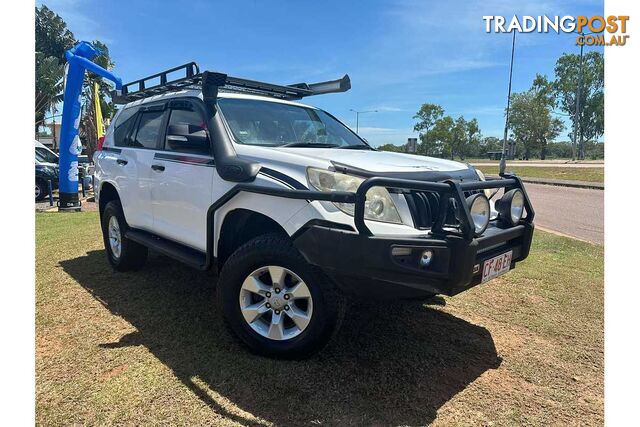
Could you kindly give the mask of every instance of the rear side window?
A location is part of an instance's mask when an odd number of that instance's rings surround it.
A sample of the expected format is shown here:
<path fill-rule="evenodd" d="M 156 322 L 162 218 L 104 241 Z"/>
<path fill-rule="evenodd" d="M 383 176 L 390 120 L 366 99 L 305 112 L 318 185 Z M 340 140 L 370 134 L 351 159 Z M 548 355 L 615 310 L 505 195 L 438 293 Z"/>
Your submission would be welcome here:
<path fill-rule="evenodd" d="M 156 149 L 158 144 L 158 140 L 161 130 L 161 126 L 164 113 L 163 111 L 147 111 L 141 113 L 140 116 L 138 127 L 134 140 L 132 142 L 131 146 L 137 148 L 141 148 Z"/>
<path fill-rule="evenodd" d="M 128 140 L 126 139 L 131 130 L 136 118 L 136 114 L 139 109 L 134 107 L 123 110 L 118 117 L 117 121 L 114 125 L 114 145 L 118 147 L 123 147 L 129 145 Z"/>

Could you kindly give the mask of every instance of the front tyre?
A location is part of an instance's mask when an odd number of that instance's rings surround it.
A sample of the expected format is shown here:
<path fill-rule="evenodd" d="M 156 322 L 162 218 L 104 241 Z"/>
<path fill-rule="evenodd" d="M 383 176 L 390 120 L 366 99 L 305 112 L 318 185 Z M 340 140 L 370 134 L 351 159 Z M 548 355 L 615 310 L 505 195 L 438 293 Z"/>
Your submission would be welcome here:
<path fill-rule="evenodd" d="M 286 236 L 274 234 L 258 237 L 245 244 L 232 254 L 223 267 L 219 278 L 217 294 L 219 307 L 232 331 L 254 352 L 266 356 L 293 359 L 299 359 L 307 357 L 323 348 L 331 337 L 343 313 L 344 299 L 334 291 L 332 283 L 319 269 L 307 263 Z"/>
<path fill-rule="evenodd" d="M 35 199 L 36 201 L 40 201 L 44 199 L 48 194 L 49 193 L 48 189 L 48 185 L 44 181 L 40 179 L 36 179 L 35 186 Z"/>
<path fill-rule="evenodd" d="M 102 215 L 102 228 L 104 243 L 108 260 L 115 270 L 122 271 L 129 271 L 141 269 L 146 261 L 148 250 L 146 247 L 125 237 L 128 226 L 125 220 L 121 205 L 119 201 L 111 201 L 106 205 Z"/>

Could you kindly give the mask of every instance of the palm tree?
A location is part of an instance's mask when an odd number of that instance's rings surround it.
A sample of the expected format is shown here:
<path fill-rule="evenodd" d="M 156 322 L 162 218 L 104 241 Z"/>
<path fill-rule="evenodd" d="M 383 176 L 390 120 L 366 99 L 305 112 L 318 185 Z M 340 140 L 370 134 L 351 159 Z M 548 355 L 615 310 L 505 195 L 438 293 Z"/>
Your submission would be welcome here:
<path fill-rule="evenodd" d="M 45 115 L 50 111 L 55 112 L 57 104 L 62 100 L 63 82 L 65 58 L 65 51 L 75 45 L 75 38 L 62 18 L 44 5 L 35 8 L 35 42 L 36 76 L 35 99 L 35 128 L 37 133 L 38 126 L 44 122 Z"/>
<path fill-rule="evenodd" d="M 99 87 L 99 96 L 103 118 L 111 117 L 114 110 L 113 104 L 110 100 L 109 90 L 111 89 L 109 85 L 105 84 L 102 78 L 94 73 L 88 72 L 84 83 L 82 92 L 84 108 L 83 107 L 80 135 L 84 143 L 87 155 L 91 158 L 97 146 L 96 124 L 94 96 L 94 83 L 98 83 Z M 110 57 L 108 47 L 103 43 L 95 39 L 92 43 L 101 53 L 93 61 L 102 67 L 109 70 L 113 69 L 114 64 Z"/>
<path fill-rule="evenodd" d="M 50 111 L 55 113 L 57 104 L 62 101 L 63 95 L 63 88 L 64 66 L 59 63 L 58 59 L 52 56 L 45 57 L 43 53 L 36 53 L 36 71 L 35 94 L 35 127 L 36 133 L 38 128 L 44 121 L 46 113 Z"/>

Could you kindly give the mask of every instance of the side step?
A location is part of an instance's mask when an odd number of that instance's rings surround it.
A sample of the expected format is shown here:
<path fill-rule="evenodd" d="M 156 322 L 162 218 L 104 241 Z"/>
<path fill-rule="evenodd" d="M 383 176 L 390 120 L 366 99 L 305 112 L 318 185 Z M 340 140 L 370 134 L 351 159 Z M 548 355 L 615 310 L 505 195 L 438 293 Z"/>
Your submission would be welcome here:
<path fill-rule="evenodd" d="M 125 233 L 125 237 L 130 239 L 160 253 L 175 259 L 190 266 L 200 270 L 205 270 L 207 266 L 205 253 L 186 246 L 141 230 L 130 229 Z"/>

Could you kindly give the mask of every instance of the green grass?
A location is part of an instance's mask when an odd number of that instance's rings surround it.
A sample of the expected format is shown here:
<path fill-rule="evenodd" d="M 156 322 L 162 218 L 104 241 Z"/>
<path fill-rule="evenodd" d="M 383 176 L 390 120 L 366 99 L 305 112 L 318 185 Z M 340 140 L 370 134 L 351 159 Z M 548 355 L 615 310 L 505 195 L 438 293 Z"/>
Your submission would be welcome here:
<path fill-rule="evenodd" d="M 301 425 L 305 424 L 402 425 L 523 425 L 601 425 L 603 421 L 603 248 L 537 231 L 531 257 L 507 275 L 447 300 L 446 308 L 419 304 L 352 304 L 339 333 L 326 350 L 310 360 L 299 362 L 269 360 L 249 354 L 222 327 L 213 304 L 215 276 L 191 270 L 165 257 L 152 254 L 146 267 L 137 273 L 114 273 L 104 255 L 96 212 L 74 214 L 36 213 L 36 408 L 38 425 L 81 424 Z"/>
<path fill-rule="evenodd" d="M 522 177 L 571 180 L 604 183 L 604 168 L 598 168 L 544 167 L 518 166 L 511 166 L 507 163 L 507 171 L 513 172 Z M 478 167 L 485 175 L 498 175 L 499 171 L 498 166 L 480 166 Z"/>

